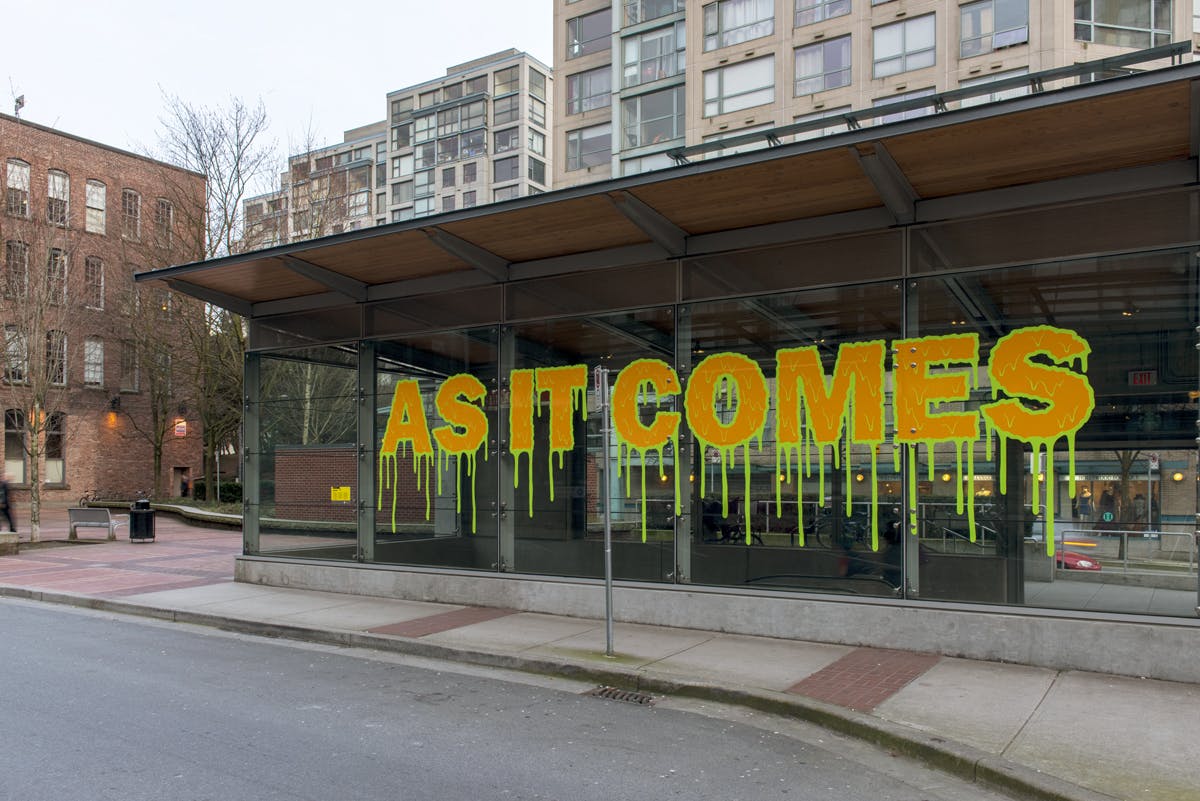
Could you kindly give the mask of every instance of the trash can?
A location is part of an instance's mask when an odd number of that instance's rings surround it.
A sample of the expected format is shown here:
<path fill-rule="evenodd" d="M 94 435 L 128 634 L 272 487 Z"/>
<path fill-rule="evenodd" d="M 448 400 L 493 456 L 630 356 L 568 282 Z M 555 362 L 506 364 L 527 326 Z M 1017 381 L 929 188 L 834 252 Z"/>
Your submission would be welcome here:
<path fill-rule="evenodd" d="M 149 499 L 139 499 L 131 505 L 130 514 L 130 542 L 153 542 L 155 538 L 154 527 L 154 518 L 155 512 L 151 509 Z"/>

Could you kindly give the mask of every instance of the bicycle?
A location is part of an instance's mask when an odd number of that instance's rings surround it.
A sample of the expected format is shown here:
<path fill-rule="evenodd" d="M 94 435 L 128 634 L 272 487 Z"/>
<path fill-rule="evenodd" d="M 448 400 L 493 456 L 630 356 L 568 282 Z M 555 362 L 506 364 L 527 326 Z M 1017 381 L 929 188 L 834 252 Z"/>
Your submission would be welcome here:
<path fill-rule="evenodd" d="M 80 507 L 88 507 L 90 502 L 94 502 L 99 500 L 99 494 L 97 490 L 93 489 L 89 489 L 80 497 L 77 505 Z"/>

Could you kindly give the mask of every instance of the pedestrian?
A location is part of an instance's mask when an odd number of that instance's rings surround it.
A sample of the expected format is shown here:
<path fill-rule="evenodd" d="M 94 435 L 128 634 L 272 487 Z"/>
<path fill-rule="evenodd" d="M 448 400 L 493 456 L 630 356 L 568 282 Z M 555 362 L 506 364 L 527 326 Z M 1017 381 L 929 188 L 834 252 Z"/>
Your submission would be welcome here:
<path fill-rule="evenodd" d="M 0 511 L 7 520 L 10 532 L 17 532 L 12 506 L 12 499 L 9 482 L 5 473 L 0 469 Z"/>

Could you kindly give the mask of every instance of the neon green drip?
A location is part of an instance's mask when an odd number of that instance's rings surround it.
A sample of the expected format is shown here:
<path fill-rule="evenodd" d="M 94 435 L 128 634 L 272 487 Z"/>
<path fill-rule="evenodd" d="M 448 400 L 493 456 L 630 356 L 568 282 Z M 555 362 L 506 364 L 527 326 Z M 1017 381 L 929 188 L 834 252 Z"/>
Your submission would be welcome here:
<path fill-rule="evenodd" d="M 964 511 L 963 470 L 962 446 L 965 444 L 957 441 L 953 443 L 955 447 L 956 475 L 956 514 L 963 515 Z"/>
<path fill-rule="evenodd" d="M 917 529 L 917 482 L 914 480 L 910 480 L 908 488 L 909 500 L 908 507 L 909 524 L 910 530 L 916 535 Z M 918 445 L 915 443 L 908 443 L 908 475 L 914 479 L 917 471 L 917 453 Z"/>
<path fill-rule="evenodd" d="M 751 523 L 752 517 L 750 513 L 751 500 L 750 495 L 751 471 L 751 467 L 749 450 L 750 446 L 749 441 L 743 444 L 744 466 L 744 476 L 743 513 L 745 532 L 745 541 L 747 545 L 751 545 L 752 541 Z M 761 451 L 761 431 L 760 436 L 759 448 Z"/>
<path fill-rule="evenodd" d="M 871 533 L 872 551 L 878 552 L 879 548 L 879 514 L 878 509 L 879 505 L 878 492 L 878 454 L 876 445 L 871 445 L 871 454 L 870 458 L 871 468 Z"/>
<path fill-rule="evenodd" d="M 974 493 L 974 477 L 975 473 L 974 462 L 974 443 L 966 443 L 968 464 L 967 471 L 970 478 L 972 489 L 971 496 L 968 500 L 967 509 L 970 541 L 975 543 L 976 537 L 975 510 Z"/>

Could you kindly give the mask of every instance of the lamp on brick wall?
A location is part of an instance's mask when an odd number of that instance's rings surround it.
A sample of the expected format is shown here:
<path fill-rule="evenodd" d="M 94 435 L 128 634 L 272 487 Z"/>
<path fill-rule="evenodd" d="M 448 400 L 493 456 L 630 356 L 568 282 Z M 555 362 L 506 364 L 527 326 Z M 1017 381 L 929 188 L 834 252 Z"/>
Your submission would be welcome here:
<path fill-rule="evenodd" d="M 121 406 L 121 399 L 119 395 L 114 395 L 108 402 L 108 406 L 109 410 L 115 412 L 120 410 Z"/>

